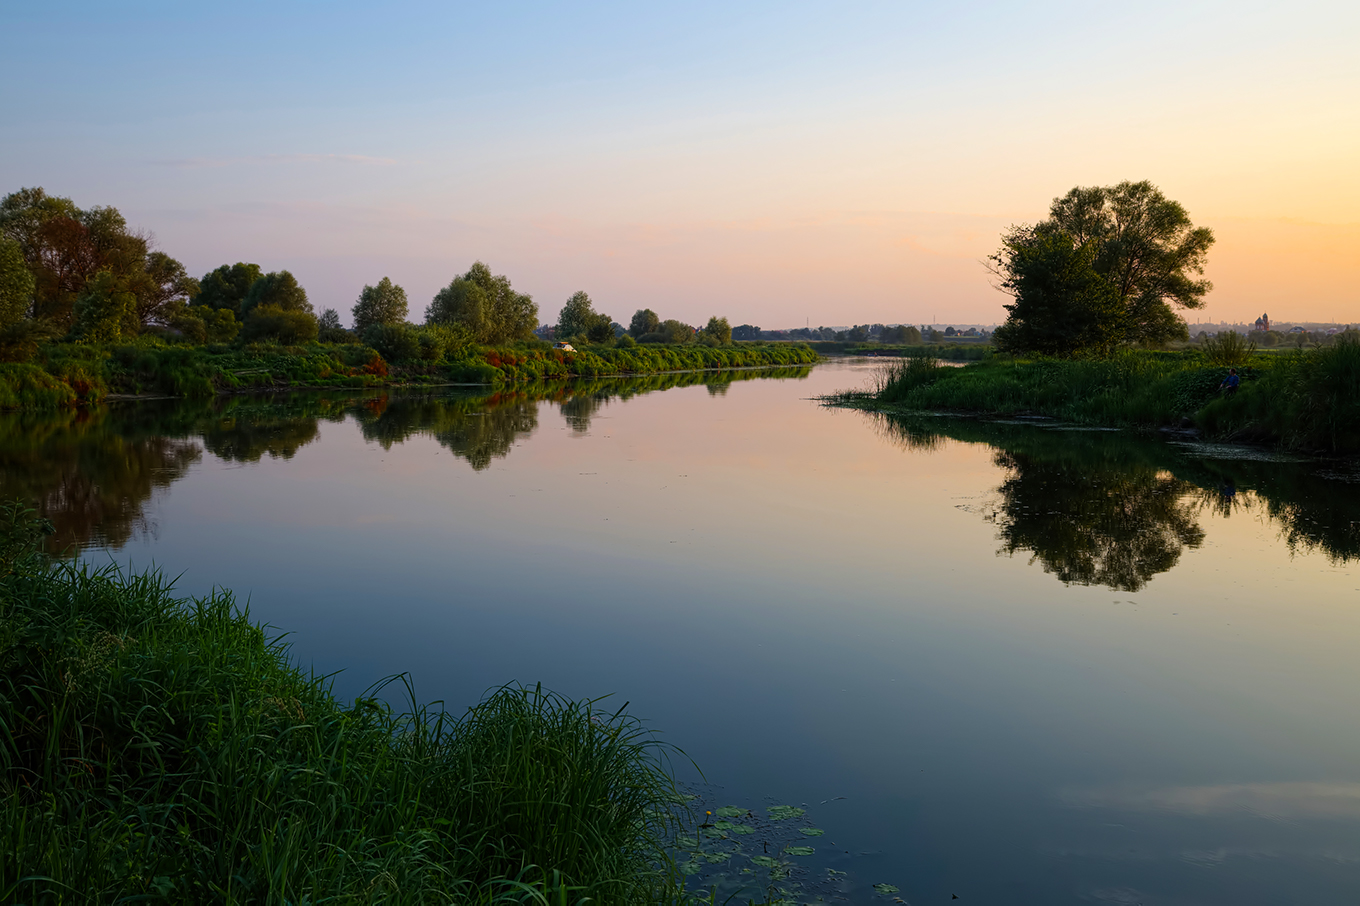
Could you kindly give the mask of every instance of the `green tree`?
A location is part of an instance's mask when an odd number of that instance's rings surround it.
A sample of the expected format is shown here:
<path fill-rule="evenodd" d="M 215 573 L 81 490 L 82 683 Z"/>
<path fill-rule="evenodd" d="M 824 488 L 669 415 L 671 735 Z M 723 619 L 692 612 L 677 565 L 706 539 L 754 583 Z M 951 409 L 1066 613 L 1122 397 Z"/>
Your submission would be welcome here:
<path fill-rule="evenodd" d="M 731 345 L 733 331 L 728 321 L 725 317 L 712 316 L 702 331 L 705 337 L 715 341 L 720 345 Z"/>
<path fill-rule="evenodd" d="M 447 286 L 436 294 L 425 314 L 426 323 L 466 327 L 477 343 L 492 344 L 530 338 L 537 323 L 537 307 L 528 295 L 516 293 L 505 275 L 493 275 L 487 266 L 478 260 L 465 275 L 457 277 Z"/>
<path fill-rule="evenodd" d="M 555 334 L 560 340 L 584 335 L 588 341 L 594 343 L 610 342 L 614 339 L 613 321 L 609 315 L 595 312 L 589 296 L 583 291 L 579 291 L 572 295 L 560 312 Z"/>
<path fill-rule="evenodd" d="M 655 341 L 671 344 L 679 344 L 691 342 L 695 335 L 695 329 L 689 325 L 674 319 L 667 319 L 660 324 L 657 331 L 649 336 L 658 337 Z"/>
<path fill-rule="evenodd" d="M 126 221 L 114 207 L 97 207 L 81 211 L 70 199 L 48 196 L 42 188 L 22 189 L 0 200 L 0 235 L 18 242 L 35 283 L 31 315 L 64 331 L 76 324 L 76 299 L 86 290 L 86 283 L 101 271 L 109 273 L 133 294 L 148 283 L 146 275 L 149 238 L 129 230 Z"/>
<path fill-rule="evenodd" d="M 76 333 L 81 339 L 91 342 L 113 342 L 122 338 L 136 322 L 136 297 L 117 276 L 108 271 L 100 271 L 89 280 L 75 304 L 76 322 Z"/>
<path fill-rule="evenodd" d="M 760 328 L 755 325 L 746 324 L 737 326 L 733 330 L 733 337 L 739 341 L 756 341 L 760 339 Z"/>
<path fill-rule="evenodd" d="M 394 284 L 385 275 L 376 287 L 365 285 L 352 310 L 354 328 L 356 332 L 362 333 L 372 326 L 394 324 L 406 321 L 408 311 L 408 303 L 406 294 L 403 288 Z"/>
<path fill-rule="evenodd" d="M 590 297 L 583 291 L 578 291 L 572 295 L 560 311 L 555 334 L 560 340 L 586 335 L 597 319 Z"/>
<path fill-rule="evenodd" d="M 36 284 L 24 258 L 20 244 L 13 239 L 3 238 L 0 242 L 0 332 L 4 331 L 24 318 L 31 305 Z"/>
<path fill-rule="evenodd" d="M 1104 280 L 1122 308 L 1120 342 L 1154 345 L 1189 336 L 1184 321 L 1171 306 L 1198 309 L 1213 285 L 1201 277 L 1214 238 L 1211 229 L 1194 226 L 1184 208 L 1161 193 L 1151 182 L 1125 182 L 1109 187 L 1078 187 L 1052 202 L 1048 219 L 1034 226 L 1013 227 L 1003 238 L 1002 248 L 990 258 L 1003 290 L 1014 295 L 1030 283 L 1054 290 L 1053 280 L 1034 281 L 1020 272 L 1038 267 L 1037 258 L 1047 258 L 1050 268 L 1070 275 L 1085 267 Z M 1083 292 L 1094 292 L 1090 279 L 1074 279 L 1072 285 Z M 1050 302 L 1045 307 L 1069 312 L 1073 305 Z M 1065 235 L 1067 239 L 1041 240 L 1045 235 Z M 1105 303 L 1103 291 L 1089 297 Z M 1070 243 L 1072 252 L 1065 254 L 1060 246 Z M 1024 331 L 1009 331 L 1012 340 Z M 1093 319 L 1105 323 L 1104 316 Z"/>
<path fill-rule="evenodd" d="M 648 308 L 638 310 L 633 314 L 628 331 L 636 340 L 647 334 L 655 333 L 659 328 L 661 323 L 657 314 L 652 310 Z"/>
<path fill-rule="evenodd" d="M 994 344 L 1003 351 L 1066 355 L 1084 351 L 1108 352 L 1126 340 L 1126 310 L 1110 282 L 1094 268 L 1098 248 L 1093 244 L 1078 245 L 1071 235 L 1058 229 L 1016 228 L 1006 236 L 1002 254 L 1005 258 L 1001 288 L 1013 296 L 1014 302 L 1005 306 L 1009 318 L 994 333 Z"/>
<path fill-rule="evenodd" d="M 318 336 L 319 341 L 325 343 L 339 343 L 348 342 L 353 338 L 353 334 L 342 326 L 338 312 L 332 308 L 326 308 L 321 313 L 318 320 L 319 331 Z"/>
<path fill-rule="evenodd" d="M 143 327 L 172 325 L 199 292 L 199 282 L 188 275 L 183 264 L 163 252 L 153 251 L 146 255 L 142 271 L 132 282 L 132 288 L 137 299 L 135 311 L 138 323 Z"/>
<path fill-rule="evenodd" d="M 264 275 L 258 264 L 239 262 L 233 265 L 223 265 L 203 277 L 200 283 L 200 291 L 195 300 L 197 305 L 203 305 L 216 310 L 230 310 L 238 320 L 243 316 L 242 304 L 253 283 Z"/>
<path fill-rule="evenodd" d="M 257 307 L 271 307 L 287 312 L 313 314 L 313 308 L 304 290 L 293 275 L 286 270 L 266 274 L 252 283 L 241 305 L 242 312 L 248 317 L 251 311 Z"/>

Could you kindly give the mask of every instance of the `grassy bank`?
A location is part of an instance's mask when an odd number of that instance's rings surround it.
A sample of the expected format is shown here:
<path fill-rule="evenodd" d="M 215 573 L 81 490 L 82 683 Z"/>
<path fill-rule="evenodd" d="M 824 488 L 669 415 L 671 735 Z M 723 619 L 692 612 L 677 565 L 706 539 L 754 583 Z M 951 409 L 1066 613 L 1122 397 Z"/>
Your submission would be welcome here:
<path fill-rule="evenodd" d="M 672 828 L 676 790 L 656 745 L 635 720 L 593 702 L 570 702 L 535 689 L 505 688 L 459 716 L 429 706 L 398 713 L 375 696 L 342 705 L 323 681 L 293 667 L 283 644 L 252 622 L 225 591 L 197 601 L 176 599 L 157 574 L 129 575 L 48 561 L 35 552 L 41 527 L 28 512 L 0 507 L 0 857 L 0 901 L 30 903 L 153 901 L 193 903 L 547 902 L 653 903 L 674 901 L 681 888 L 657 854 Z"/>
<path fill-rule="evenodd" d="M 249 390 L 319 387 L 358 387 L 412 384 L 469 383 L 499 385 L 521 381 L 810 364 L 819 358 L 808 346 L 787 344 L 743 344 L 732 346 L 674 345 L 590 346 L 574 352 L 557 351 L 544 341 L 527 341 L 500 347 L 454 347 L 432 359 L 420 358 L 418 346 L 410 356 L 388 350 L 390 361 L 373 348 L 359 344 L 310 344 L 299 346 L 264 344 L 188 346 L 148 338 L 131 345 L 55 344 L 41 349 L 30 363 L 0 363 L 0 408 L 48 409 L 96 403 L 111 394 L 151 394 L 194 398 Z"/>
<path fill-rule="evenodd" d="M 873 392 L 838 396 L 843 404 L 903 410 L 943 410 L 999 415 L 1041 415 L 1081 424 L 1137 428 L 1193 425 L 1215 439 L 1269 443 L 1293 449 L 1335 452 L 1360 452 L 1360 341 L 1348 337 L 1329 346 L 1280 354 L 1252 354 L 1238 370 L 1243 382 L 1237 394 L 1225 397 L 1218 389 L 1229 369 L 1210 364 L 1198 349 L 1171 352 L 1129 351 L 1107 359 L 1024 359 L 999 356 L 962 368 L 944 368 L 927 359 L 911 359 L 886 365 Z"/>

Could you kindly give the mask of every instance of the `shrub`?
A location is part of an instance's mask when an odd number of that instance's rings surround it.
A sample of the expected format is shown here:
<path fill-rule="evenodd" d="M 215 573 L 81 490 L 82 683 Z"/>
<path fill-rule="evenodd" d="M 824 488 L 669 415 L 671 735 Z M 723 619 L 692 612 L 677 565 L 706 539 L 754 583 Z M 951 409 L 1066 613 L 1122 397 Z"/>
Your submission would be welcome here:
<path fill-rule="evenodd" d="M 1226 331 L 1213 338 L 1206 338 L 1202 346 L 1206 359 L 1212 364 L 1224 367 L 1237 367 L 1245 364 L 1255 352 L 1257 345 L 1234 331 Z"/>
<path fill-rule="evenodd" d="M 289 310 L 270 305 L 261 305 L 251 309 L 241 330 L 241 337 L 248 343 L 272 338 L 283 344 L 292 345 L 316 340 L 319 332 L 317 317 L 306 311 Z"/>
<path fill-rule="evenodd" d="M 388 362 L 399 363 L 410 361 L 421 357 L 421 344 L 414 328 L 407 323 L 391 323 L 389 324 L 375 324 L 367 328 L 362 335 L 363 342 L 374 349 Z"/>

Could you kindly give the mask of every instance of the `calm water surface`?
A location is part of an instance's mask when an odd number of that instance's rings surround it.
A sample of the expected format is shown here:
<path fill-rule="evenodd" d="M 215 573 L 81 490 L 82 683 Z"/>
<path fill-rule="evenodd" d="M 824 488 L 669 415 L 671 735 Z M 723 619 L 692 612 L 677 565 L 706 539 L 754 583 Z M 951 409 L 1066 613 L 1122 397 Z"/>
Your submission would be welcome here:
<path fill-rule="evenodd" d="M 704 804 L 801 805 L 824 834 L 801 860 L 802 899 L 927 903 L 1314 904 L 1360 901 L 1360 485 L 1354 463 L 1293 462 L 1240 450 L 1179 446 L 1109 433 L 931 418 L 900 422 L 820 406 L 809 397 L 866 383 L 872 364 L 839 363 L 762 379 L 691 378 L 597 384 L 532 396 L 303 395 L 191 405 L 140 403 L 54 420 L 5 416 L 0 428 L 0 492 L 41 498 L 64 543 L 81 545 L 87 559 L 163 567 L 187 594 L 231 586 L 257 617 L 291 633 L 294 654 L 352 697 L 380 677 L 409 670 L 419 696 L 462 708 L 502 682 L 539 683 L 573 698 L 614 694 L 702 767 Z"/>

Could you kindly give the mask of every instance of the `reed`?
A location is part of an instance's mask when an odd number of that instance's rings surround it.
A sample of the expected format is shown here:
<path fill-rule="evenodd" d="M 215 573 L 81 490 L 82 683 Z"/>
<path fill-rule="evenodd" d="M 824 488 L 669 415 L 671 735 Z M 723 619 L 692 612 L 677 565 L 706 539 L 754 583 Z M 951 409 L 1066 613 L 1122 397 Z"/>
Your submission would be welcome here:
<path fill-rule="evenodd" d="M 326 679 L 303 673 L 290 662 L 286 642 L 254 623 L 225 590 L 201 599 L 177 599 L 163 576 L 49 561 L 35 553 L 42 525 L 13 504 L 0 512 L 0 777 L 0 901 L 31 903 L 121 902 L 318 903 L 678 902 L 686 896 L 661 852 L 678 816 L 666 749 L 635 719 L 598 701 L 569 701 L 534 687 L 504 686 L 461 715 L 417 701 L 406 677 L 344 705 L 333 698 Z M 401 711 L 387 703 L 385 691 L 404 693 Z"/>

